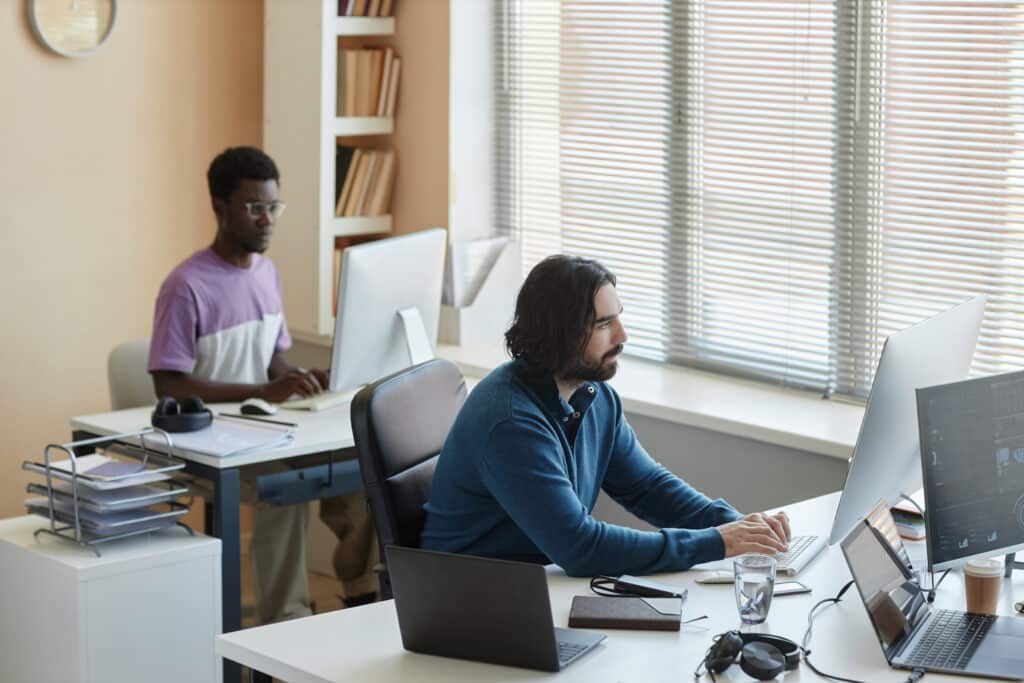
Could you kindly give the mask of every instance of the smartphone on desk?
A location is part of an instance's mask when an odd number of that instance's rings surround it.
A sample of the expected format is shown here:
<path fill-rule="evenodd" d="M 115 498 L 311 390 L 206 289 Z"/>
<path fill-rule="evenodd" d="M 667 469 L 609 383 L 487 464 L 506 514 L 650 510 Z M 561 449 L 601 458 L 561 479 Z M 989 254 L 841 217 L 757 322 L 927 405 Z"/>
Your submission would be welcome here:
<path fill-rule="evenodd" d="M 812 588 L 796 580 L 787 580 L 775 583 L 773 594 L 775 597 L 787 595 L 810 593 Z"/>

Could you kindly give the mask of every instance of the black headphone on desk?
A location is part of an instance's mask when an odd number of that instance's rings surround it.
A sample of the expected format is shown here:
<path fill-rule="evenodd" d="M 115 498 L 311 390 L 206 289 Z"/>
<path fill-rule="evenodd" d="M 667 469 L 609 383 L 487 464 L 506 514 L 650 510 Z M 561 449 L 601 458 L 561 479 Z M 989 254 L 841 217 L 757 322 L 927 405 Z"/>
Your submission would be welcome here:
<path fill-rule="evenodd" d="M 152 426 L 165 431 L 175 433 L 196 431 L 211 425 L 213 418 L 213 414 L 204 404 L 200 398 L 194 396 L 183 399 L 180 403 L 171 397 L 164 397 L 159 399 L 151 415 L 151 422 Z"/>
<path fill-rule="evenodd" d="M 766 634 L 743 633 L 734 630 L 719 635 L 715 637 L 702 662 L 695 672 L 695 678 L 700 678 L 701 667 L 706 668 L 713 681 L 716 673 L 721 673 L 738 660 L 743 671 L 750 676 L 759 680 L 771 680 L 784 671 L 795 669 L 801 660 L 801 651 L 796 642 L 784 637 Z"/>

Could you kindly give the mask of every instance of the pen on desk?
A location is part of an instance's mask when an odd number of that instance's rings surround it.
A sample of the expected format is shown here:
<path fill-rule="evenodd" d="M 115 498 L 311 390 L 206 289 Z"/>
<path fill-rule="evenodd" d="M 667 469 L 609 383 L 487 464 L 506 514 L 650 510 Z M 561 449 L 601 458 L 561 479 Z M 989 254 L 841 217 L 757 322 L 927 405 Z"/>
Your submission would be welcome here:
<path fill-rule="evenodd" d="M 250 415 L 227 413 L 220 412 L 218 416 L 234 418 L 257 421 L 282 426 L 297 428 L 299 423 L 288 422 Z"/>

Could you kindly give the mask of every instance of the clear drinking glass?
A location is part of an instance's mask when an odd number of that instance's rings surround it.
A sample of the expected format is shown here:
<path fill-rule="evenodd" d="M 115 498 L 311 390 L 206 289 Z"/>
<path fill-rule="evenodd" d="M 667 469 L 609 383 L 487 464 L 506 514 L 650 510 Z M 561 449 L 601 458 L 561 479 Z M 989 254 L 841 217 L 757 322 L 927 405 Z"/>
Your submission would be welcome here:
<path fill-rule="evenodd" d="M 734 559 L 734 583 L 736 602 L 742 624 L 760 624 L 766 620 L 773 596 L 776 568 L 776 561 L 774 557 L 761 554 L 746 554 Z"/>

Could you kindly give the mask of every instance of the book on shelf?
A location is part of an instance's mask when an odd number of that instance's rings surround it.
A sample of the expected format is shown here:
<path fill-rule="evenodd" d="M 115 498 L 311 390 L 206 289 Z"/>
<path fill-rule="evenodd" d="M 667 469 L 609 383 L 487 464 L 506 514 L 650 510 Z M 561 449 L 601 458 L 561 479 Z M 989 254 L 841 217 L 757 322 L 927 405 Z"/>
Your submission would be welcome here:
<path fill-rule="evenodd" d="M 388 94 L 384 116 L 393 117 L 395 112 L 396 101 L 398 88 L 398 84 L 400 73 L 401 61 L 399 57 L 395 56 L 392 61 L 391 71 L 389 75 Z"/>
<path fill-rule="evenodd" d="M 345 207 L 351 192 L 354 181 L 355 169 L 362 158 L 363 150 L 359 149 L 355 149 L 348 164 L 342 169 L 339 165 L 336 169 L 336 182 L 339 176 L 343 182 L 341 190 L 337 197 L 335 213 L 335 217 L 341 217 L 345 215 Z"/>
<path fill-rule="evenodd" d="M 397 87 L 396 59 L 393 48 L 383 48 L 339 49 L 337 56 L 337 76 L 336 111 L 338 116 L 354 116 L 365 117 L 393 115 L 395 94 Z M 390 108 L 391 114 L 387 114 Z"/>
<path fill-rule="evenodd" d="M 338 16 L 391 17 L 394 4 L 392 0 L 339 0 L 338 5 Z"/>
<path fill-rule="evenodd" d="M 381 117 L 386 115 L 388 94 L 390 90 L 390 77 L 394 56 L 394 52 L 393 48 L 389 47 L 384 49 L 382 73 L 381 76 L 376 108 L 376 115 Z"/>
<path fill-rule="evenodd" d="M 336 184 L 341 183 L 337 198 L 335 213 L 335 217 L 372 216 L 379 216 L 388 214 L 393 191 L 397 165 L 395 150 L 361 149 L 353 149 L 350 160 L 344 170 L 340 162 L 336 169 L 337 175 Z M 339 152 L 339 160 L 343 153 Z"/>
<path fill-rule="evenodd" d="M 346 217 L 357 216 L 356 209 L 358 202 L 360 189 L 365 180 L 369 158 L 369 153 L 364 150 L 360 157 L 357 165 L 353 166 L 350 171 L 353 175 L 352 187 L 346 199 L 345 208 L 342 215 Z"/>
<path fill-rule="evenodd" d="M 344 188 L 344 182 L 347 176 L 348 169 L 352 162 L 356 148 L 345 145 L 337 145 L 336 149 L 335 172 L 335 192 L 334 196 L 336 205 L 340 203 Z"/>
<path fill-rule="evenodd" d="M 381 49 L 373 49 L 369 51 L 369 69 L 368 76 L 366 80 L 366 95 L 363 105 L 362 116 L 375 116 L 378 108 L 379 94 L 382 88 L 381 79 L 385 54 L 385 51 Z"/>
<path fill-rule="evenodd" d="M 366 203 L 370 188 L 374 181 L 379 159 L 379 155 L 377 151 L 373 150 L 368 152 L 368 160 L 366 172 L 362 182 L 353 189 L 358 191 L 358 199 L 355 208 L 354 216 L 365 216 Z"/>
<path fill-rule="evenodd" d="M 395 174 L 395 150 L 385 150 L 380 152 L 381 158 L 377 175 L 377 179 L 373 187 L 366 214 L 370 216 L 380 216 L 388 213 Z"/>

